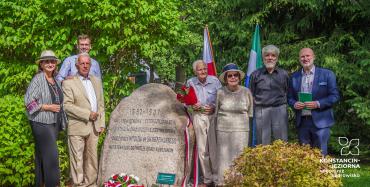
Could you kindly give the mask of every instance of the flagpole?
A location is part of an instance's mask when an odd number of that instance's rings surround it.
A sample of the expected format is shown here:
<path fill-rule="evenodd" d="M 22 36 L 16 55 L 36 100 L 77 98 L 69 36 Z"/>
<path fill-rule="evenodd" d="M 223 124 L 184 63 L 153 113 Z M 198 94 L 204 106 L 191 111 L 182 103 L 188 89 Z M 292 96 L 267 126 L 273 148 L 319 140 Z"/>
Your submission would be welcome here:
<path fill-rule="evenodd" d="M 212 59 L 213 65 L 215 69 L 215 73 L 217 77 L 217 68 L 216 68 L 214 56 L 213 51 L 212 41 L 211 41 L 209 32 L 208 28 L 208 24 L 206 24 L 205 27 L 207 31 L 208 40 L 210 45 Z"/>
<path fill-rule="evenodd" d="M 257 23 L 255 27 L 254 34 L 253 32 L 251 43 L 252 43 L 249 58 L 248 67 L 245 80 L 245 87 L 250 87 L 250 85 L 249 85 L 252 72 L 261 67 L 262 67 L 261 47 L 260 34 L 259 28 L 260 28 L 259 24 Z M 252 120 L 251 129 L 252 133 L 251 134 L 252 138 L 251 139 L 251 147 L 255 147 L 257 142 L 256 137 L 256 120 L 255 115 Z"/>

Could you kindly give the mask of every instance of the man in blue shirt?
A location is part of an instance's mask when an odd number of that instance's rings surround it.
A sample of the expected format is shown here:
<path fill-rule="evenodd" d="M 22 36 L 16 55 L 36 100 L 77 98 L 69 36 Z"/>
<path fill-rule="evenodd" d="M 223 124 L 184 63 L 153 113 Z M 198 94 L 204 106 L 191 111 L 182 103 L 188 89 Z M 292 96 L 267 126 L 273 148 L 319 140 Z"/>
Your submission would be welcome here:
<path fill-rule="evenodd" d="M 200 187 L 204 187 L 211 184 L 214 180 L 213 177 L 212 164 L 215 165 L 215 163 L 211 163 L 212 161 L 210 155 L 211 150 L 208 150 L 215 144 L 209 136 L 209 129 L 213 127 L 213 122 L 216 100 L 217 90 L 222 87 L 220 82 L 217 77 L 208 75 L 208 71 L 206 63 L 202 60 L 198 60 L 193 63 L 193 70 L 196 76 L 191 78 L 187 81 L 187 86 L 192 86 L 195 90 L 198 102 L 193 106 L 194 110 L 193 117 L 193 123 L 197 144 L 198 156 L 201 174 L 201 183 Z"/>
<path fill-rule="evenodd" d="M 91 49 L 91 40 L 89 36 L 84 34 L 78 36 L 78 40 L 77 47 L 79 54 L 68 57 L 64 60 L 59 72 L 57 76 L 57 80 L 61 82 L 66 79 L 69 79 L 76 75 L 78 71 L 75 65 L 77 61 L 78 55 L 84 53 L 88 53 Z M 91 66 L 89 74 L 97 77 L 101 80 L 101 72 L 99 64 L 95 59 L 91 58 Z"/>

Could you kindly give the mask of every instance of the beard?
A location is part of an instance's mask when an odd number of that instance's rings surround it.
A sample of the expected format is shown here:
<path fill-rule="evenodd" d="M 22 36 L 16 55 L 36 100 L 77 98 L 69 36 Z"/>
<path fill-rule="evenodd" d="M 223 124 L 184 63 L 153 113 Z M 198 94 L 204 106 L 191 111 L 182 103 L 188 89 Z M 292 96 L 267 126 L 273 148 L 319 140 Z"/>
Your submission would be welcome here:
<path fill-rule="evenodd" d="M 265 67 L 269 69 L 277 67 L 276 66 L 276 62 L 272 63 L 264 63 Z"/>

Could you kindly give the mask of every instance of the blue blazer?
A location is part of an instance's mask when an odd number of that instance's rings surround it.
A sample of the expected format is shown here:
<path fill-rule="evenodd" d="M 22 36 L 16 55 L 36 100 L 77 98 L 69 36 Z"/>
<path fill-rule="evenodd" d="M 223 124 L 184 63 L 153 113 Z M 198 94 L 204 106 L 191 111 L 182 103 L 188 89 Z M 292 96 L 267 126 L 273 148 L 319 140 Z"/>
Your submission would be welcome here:
<path fill-rule="evenodd" d="M 334 116 L 332 108 L 334 104 L 339 100 L 339 92 L 337 88 L 335 75 L 332 71 L 315 66 L 315 71 L 313 83 L 312 92 L 313 101 L 318 101 L 320 104 L 320 108 L 312 110 L 312 117 L 314 124 L 317 128 L 325 128 L 330 127 L 334 125 Z M 295 110 L 294 105 L 298 100 L 298 93 L 300 92 L 302 79 L 302 69 L 293 73 L 290 79 L 289 85 L 288 96 L 288 104 L 292 107 L 295 112 L 296 120 L 296 126 L 298 127 L 300 126 L 302 110 Z"/>

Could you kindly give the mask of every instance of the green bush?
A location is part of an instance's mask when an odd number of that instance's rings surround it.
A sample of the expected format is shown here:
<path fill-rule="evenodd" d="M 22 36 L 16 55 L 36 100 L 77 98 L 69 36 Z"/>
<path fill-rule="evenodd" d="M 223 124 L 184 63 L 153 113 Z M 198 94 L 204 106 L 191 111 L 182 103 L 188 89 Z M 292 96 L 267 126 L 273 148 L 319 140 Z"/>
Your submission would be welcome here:
<path fill-rule="evenodd" d="M 0 176 L 0 186 L 29 186 L 34 184 L 34 139 L 32 135 L 32 131 L 30 125 L 26 116 L 23 101 L 23 97 L 10 95 L 5 96 L 0 98 Z M 65 133 L 61 133 L 59 137 L 58 144 L 61 174 L 61 179 L 62 183 L 68 179 L 68 172 L 69 166 L 67 145 Z"/>
<path fill-rule="evenodd" d="M 17 95 L 24 95 L 26 91 L 28 84 L 31 80 L 37 70 L 37 66 L 34 64 L 29 65 L 24 63 L 18 62 L 7 63 L 0 60 L 0 96 L 3 96 L 8 94 Z"/>
<path fill-rule="evenodd" d="M 324 162 L 322 164 L 320 161 L 323 157 L 318 149 L 312 149 L 308 146 L 301 146 L 295 143 L 287 143 L 279 140 L 270 145 L 264 146 L 260 145 L 255 148 L 245 148 L 241 156 L 234 160 L 234 165 L 225 173 L 225 182 L 227 186 L 290 186 L 294 187 L 317 186 L 328 186 L 333 187 L 342 185 L 340 178 L 334 178 L 335 170 L 331 169 L 329 164 Z M 330 157 L 326 157 L 327 160 Z"/>
<path fill-rule="evenodd" d="M 30 126 L 26 117 L 22 98 L 15 96 L 9 95 L 0 98 L 0 174 L 0 186 L 8 185 L 17 186 L 25 186 L 33 183 L 34 179 L 34 161 L 33 157 L 34 149 L 34 143 Z"/>
<path fill-rule="evenodd" d="M 59 164 L 61 175 L 60 182 L 61 180 L 61 186 L 65 186 L 65 182 L 66 184 L 70 179 L 70 174 L 69 176 L 70 171 L 68 146 L 67 139 L 67 133 L 68 132 L 64 131 L 60 133 L 59 134 L 58 140 L 57 142 L 58 146 L 59 158 Z"/>

